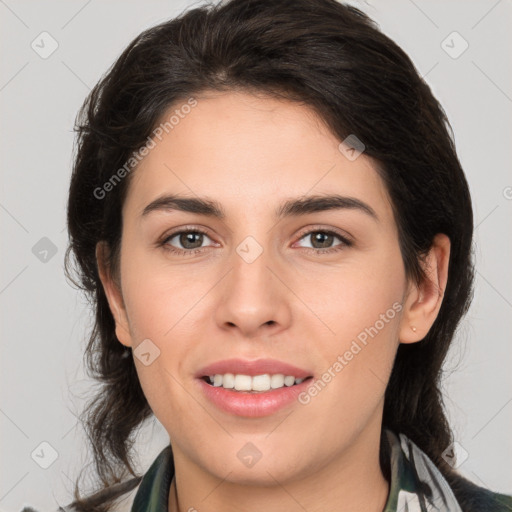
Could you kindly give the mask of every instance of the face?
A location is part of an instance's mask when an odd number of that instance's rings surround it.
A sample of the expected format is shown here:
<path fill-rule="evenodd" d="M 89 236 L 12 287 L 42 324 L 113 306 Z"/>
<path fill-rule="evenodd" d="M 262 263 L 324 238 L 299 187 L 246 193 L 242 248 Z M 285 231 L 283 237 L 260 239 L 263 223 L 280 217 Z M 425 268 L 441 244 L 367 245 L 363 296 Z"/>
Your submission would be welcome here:
<path fill-rule="evenodd" d="M 169 434 L 176 456 L 197 468 L 223 479 L 229 471 L 232 482 L 283 482 L 299 478 L 359 450 L 360 455 L 380 433 L 383 397 L 405 320 L 405 300 L 408 288 L 390 201 L 373 161 L 363 153 L 355 159 L 339 149 L 339 141 L 307 107 L 266 97 L 230 92 L 197 97 L 197 103 L 147 154 L 133 174 L 123 209 L 119 296 L 109 287 L 108 295 L 120 342 L 131 347 L 142 388 L 154 413 Z M 203 369 L 214 363 L 235 358 L 247 362 L 274 359 L 274 366 L 236 366 L 231 361 L 213 372 L 252 375 L 303 372 L 308 378 L 299 385 L 257 393 L 221 389 L 205 382 Z M 183 211 L 165 196 L 211 201 L 224 213 L 222 218 L 205 210 Z M 337 195 L 346 199 L 329 208 L 321 201 L 277 215 L 284 203 Z M 261 457 L 255 465 L 245 464 L 245 455 Z M 297 370 L 279 368 L 279 362 L 295 366 Z M 265 376 L 258 381 L 269 387 Z M 237 386 L 244 387 L 245 376 Z"/>

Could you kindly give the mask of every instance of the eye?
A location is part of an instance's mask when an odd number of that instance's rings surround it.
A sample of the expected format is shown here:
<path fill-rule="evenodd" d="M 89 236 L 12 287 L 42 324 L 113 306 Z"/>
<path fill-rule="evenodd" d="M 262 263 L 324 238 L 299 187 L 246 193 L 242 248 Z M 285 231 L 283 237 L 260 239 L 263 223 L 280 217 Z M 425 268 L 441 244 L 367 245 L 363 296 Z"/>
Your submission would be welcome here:
<path fill-rule="evenodd" d="M 335 231 L 322 229 L 314 229 L 302 234 L 300 240 L 310 238 L 312 247 L 302 247 L 308 251 L 312 251 L 318 254 L 322 254 L 336 252 L 352 245 L 352 242 L 345 237 Z M 341 242 L 333 246 L 331 245 L 337 239 Z"/>
<path fill-rule="evenodd" d="M 184 255 L 194 254 L 203 250 L 202 244 L 205 237 L 209 238 L 204 230 L 197 228 L 178 231 L 166 237 L 159 245 L 163 246 L 165 250 L 167 250 L 173 253 Z M 177 239 L 174 243 L 180 244 L 183 248 L 173 246 L 170 241 Z"/>

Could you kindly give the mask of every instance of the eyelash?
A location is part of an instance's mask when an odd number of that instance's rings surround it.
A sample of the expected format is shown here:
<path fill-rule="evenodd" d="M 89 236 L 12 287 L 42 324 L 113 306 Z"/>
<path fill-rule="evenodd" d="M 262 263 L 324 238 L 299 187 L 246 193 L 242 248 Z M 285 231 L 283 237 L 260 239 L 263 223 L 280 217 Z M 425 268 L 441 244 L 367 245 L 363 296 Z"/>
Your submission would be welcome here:
<path fill-rule="evenodd" d="M 347 247 L 351 247 L 354 243 L 335 231 L 326 229 L 320 229 L 316 228 L 301 234 L 298 240 L 300 240 L 309 235 L 316 233 L 321 233 L 329 235 L 333 235 L 341 241 L 341 243 L 333 247 L 325 249 L 320 249 L 304 247 L 302 249 L 309 253 L 312 252 L 319 255 L 331 254 L 342 250 Z M 195 249 L 176 249 L 168 244 L 169 240 L 170 240 L 178 235 L 192 233 L 200 233 L 208 236 L 208 233 L 204 230 L 200 228 L 195 228 L 191 229 L 185 229 L 172 233 L 164 238 L 158 245 L 162 247 L 164 250 L 174 254 L 185 256 L 189 256 L 203 251 L 206 247 Z"/>

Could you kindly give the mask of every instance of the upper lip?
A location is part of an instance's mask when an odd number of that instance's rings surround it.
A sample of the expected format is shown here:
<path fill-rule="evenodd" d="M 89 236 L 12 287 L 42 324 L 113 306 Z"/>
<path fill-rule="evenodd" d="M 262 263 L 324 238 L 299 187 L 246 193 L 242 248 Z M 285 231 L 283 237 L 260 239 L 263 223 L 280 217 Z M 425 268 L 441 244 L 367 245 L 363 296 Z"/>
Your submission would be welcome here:
<path fill-rule="evenodd" d="M 229 373 L 253 376 L 265 374 L 282 374 L 286 376 L 293 376 L 297 378 L 305 378 L 313 375 L 311 372 L 297 367 L 288 363 L 273 359 L 266 359 L 248 360 L 235 358 L 218 361 L 210 364 L 202 368 L 197 372 L 196 377 L 200 378 L 217 374 L 224 374 Z"/>

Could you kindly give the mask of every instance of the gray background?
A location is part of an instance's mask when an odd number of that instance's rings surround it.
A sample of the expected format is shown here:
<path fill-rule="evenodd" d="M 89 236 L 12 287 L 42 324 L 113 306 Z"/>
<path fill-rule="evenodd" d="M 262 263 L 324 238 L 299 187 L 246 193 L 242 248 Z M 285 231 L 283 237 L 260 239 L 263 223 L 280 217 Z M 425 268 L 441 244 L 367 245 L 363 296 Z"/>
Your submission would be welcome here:
<path fill-rule="evenodd" d="M 130 41 L 144 29 L 201 2 L 179 1 L 30 1 L 0 0 L 0 45 L 2 56 L 0 71 L 0 135 L 2 175 L 0 201 L 2 248 L 0 283 L 1 330 L 0 403 L 0 511 L 19 511 L 24 503 L 49 511 L 71 501 L 72 482 L 82 467 L 92 461 L 85 449 L 83 432 L 75 416 L 94 389 L 83 371 L 81 359 L 90 318 L 84 298 L 64 280 L 63 259 L 66 246 L 65 209 L 74 138 L 72 127 L 77 110 L 90 89 Z M 449 415 L 464 459 L 459 471 L 475 482 L 501 492 L 512 493 L 511 456 L 512 397 L 511 354 L 512 272 L 509 264 L 512 251 L 512 216 L 511 133 L 512 91 L 510 62 L 512 3 L 506 0 L 478 1 L 351 1 L 373 17 L 385 32 L 407 52 L 444 107 L 453 126 L 458 153 L 469 181 L 474 201 L 477 273 L 475 302 L 460 329 L 446 368 L 450 373 L 444 384 Z M 137 447 L 141 455 L 138 470 L 144 472 L 169 439 L 160 423 L 153 419 L 143 431 Z M 59 47 L 45 59 L 30 46 L 34 40 L 39 52 L 50 51 L 52 40 L 39 34 L 47 31 Z M 455 31 L 470 45 L 457 59 L 445 52 L 459 53 L 464 44 Z"/>

